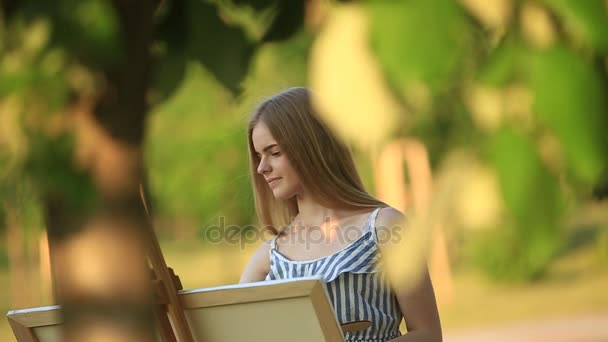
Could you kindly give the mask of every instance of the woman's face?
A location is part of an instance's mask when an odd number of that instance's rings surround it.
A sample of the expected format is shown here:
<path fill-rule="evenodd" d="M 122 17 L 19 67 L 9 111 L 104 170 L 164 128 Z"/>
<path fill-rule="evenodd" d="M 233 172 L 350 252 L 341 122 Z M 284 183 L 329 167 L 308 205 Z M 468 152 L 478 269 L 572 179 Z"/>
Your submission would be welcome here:
<path fill-rule="evenodd" d="M 260 162 L 257 169 L 258 174 L 262 175 L 276 198 L 286 200 L 302 192 L 302 187 L 299 177 L 290 163 L 288 159 L 272 136 L 266 124 L 261 121 L 257 123 L 252 132 L 252 140 L 256 155 L 259 157 Z"/>

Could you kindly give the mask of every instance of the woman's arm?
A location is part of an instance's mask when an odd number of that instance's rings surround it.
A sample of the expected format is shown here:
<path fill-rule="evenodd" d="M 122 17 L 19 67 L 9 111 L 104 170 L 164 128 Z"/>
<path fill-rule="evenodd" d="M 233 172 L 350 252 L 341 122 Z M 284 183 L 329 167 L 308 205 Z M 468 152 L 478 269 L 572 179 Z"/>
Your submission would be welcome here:
<path fill-rule="evenodd" d="M 390 341 L 395 342 L 442 342 L 442 330 L 434 292 L 428 269 L 426 265 L 421 265 L 421 273 L 418 282 L 415 287 L 407 286 L 399 286 L 398 282 L 393 282 L 394 289 L 399 306 L 405 319 L 408 332 L 404 335 Z M 391 208 L 385 208 L 380 211 L 376 221 L 376 227 L 391 227 L 389 231 L 394 232 L 398 229 L 402 229 L 405 221 L 404 215 L 395 209 Z M 381 250 L 397 247 L 394 243 L 393 239 L 388 239 L 379 242 Z M 391 263 L 391 267 L 407 261 L 395 260 L 387 260 L 387 263 Z M 402 231 L 401 237 L 405 236 Z M 384 253 L 384 256 L 390 253 Z M 398 251 L 395 255 L 399 255 Z"/>
<path fill-rule="evenodd" d="M 430 277 L 425 266 L 419 285 L 412 290 L 406 291 L 396 290 L 398 303 L 406 322 L 408 332 L 404 335 L 391 341 L 394 342 L 401 342 L 412 341 L 420 342 L 424 341 L 433 342 L 442 342 L 442 334 L 440 321 L 434 293 Z"/>
<path fill-rule="evenodd" d="M 270 260 L 269 255 L 270 245 L 270 241 L 265 241 L 254 253 L 249 260 L 242 273 L 239 283 L 247 283 L 252 282 L 263 281 L 270 270 Z"/>

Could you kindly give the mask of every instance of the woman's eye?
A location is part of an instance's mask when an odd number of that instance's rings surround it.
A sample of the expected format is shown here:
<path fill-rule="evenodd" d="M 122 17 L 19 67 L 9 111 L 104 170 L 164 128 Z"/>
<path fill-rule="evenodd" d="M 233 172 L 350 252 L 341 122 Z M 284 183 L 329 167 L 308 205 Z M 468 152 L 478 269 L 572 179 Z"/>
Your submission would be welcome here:
<path fill-rule="evenodd" d="M 275 153 L 274 151 L 271 155 L 275 157 L 277 157 L 281 155 L 281 152 L 277 151 Z"/>

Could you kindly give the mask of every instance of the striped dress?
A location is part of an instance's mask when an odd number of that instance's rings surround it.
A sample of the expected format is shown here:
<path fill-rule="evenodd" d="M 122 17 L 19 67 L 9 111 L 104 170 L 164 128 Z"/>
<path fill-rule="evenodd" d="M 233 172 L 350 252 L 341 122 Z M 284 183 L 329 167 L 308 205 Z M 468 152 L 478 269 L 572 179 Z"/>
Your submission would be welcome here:
<path fill-rule="evenodd" d="M 383 263 L 377 241 L 377 233 L 375 227 L 375 220 L 380 208 L 376 208 L 369 216 L 363 234 L 355 241 L 346 247 L 328 256 L 312 260 L 300 261 L 290 260 L 278 251 L 276 244 L 277 237 L 271 240 L 270 259 L 270 271 L 265 280 L 289 279 L 310 276 L 321 276 L 325 281 L 328 294 L 340 324 L 361 320 L 369 320 L 372 324 L 368 329 L 345 333 L 345 341 L 373 342 L 386 341 L 400 336 L 399 326 L 402 319 L 402 315 L 395 296 L 383 268 Z"/>

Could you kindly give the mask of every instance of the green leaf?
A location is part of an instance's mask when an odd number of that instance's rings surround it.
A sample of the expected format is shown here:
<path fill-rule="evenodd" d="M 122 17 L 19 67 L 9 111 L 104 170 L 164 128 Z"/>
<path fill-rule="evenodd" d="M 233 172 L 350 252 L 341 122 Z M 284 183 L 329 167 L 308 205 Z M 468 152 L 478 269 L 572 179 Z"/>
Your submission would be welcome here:
<path fill-rule="evenodd" d="M 589 185 L 593 184 L 597 179 L 604 166 L 608 164 L 608 144 L 606 130 L 608 126 L 608 108 L 605 95 L 607 91 L 599 76 L 592 67 L 581 60 L 574 52 L 562 47 L 558 47 L 547 51 L 538 53 L 531 59 L 530 68 L 531 85 L 534 93 L 534 110 L 540 122 L 552 129 L 558 138 L 564 151 L 568 167 L 578 179 Z"/>
<path fill-rule="evenodd" d="M 487 62 L 480 69 L 479 79 L 481 82 L 491 86 L 500 86 L 504 85 L 516 77 L 519 71 L 521 58 L 522 48 L 514 36 L 508 36 L 491 52 L 487 59 Z"/>
<path fill-rule="evenodd" d="M 6 96 L 12 93 L 19 93 L 28 88 L 36 78 L 36 71 L 29 69 L 25 70 L 21 70 L 17 72 L 9 73 L 5 73 L 1 75 L 0 80 L 0 95 Z"/>
<path fill-rule="evenodd" d="M 510 128 L 502 128 L 492 138 L 489 148 L 490 158 L 497 172 L 506 210 L 506 218 L 502 227 L 485 235 L 476 248 L 476 261 L 488 274 L 497 279 L 528 280 L 534 279 L 541 275 L 555 256 L 560 246 L 562 227 L 559 221 L 563 208 L 557 180 L 547 169 L 538 157 L 534 143 L 529 137 Z"/>
<path fill-rule="evenodd" d="M 422 82 L 434 89 L 441 87 L 452 74 L 459 65 L 467 49 L 469 39 L 467 22 L 456 2 L 440 0 L 411 0 L 405 1 L 377 0 L 365 2 L 371 21 L 371 43 L 374 51 L 390 80 L 403 90 L 412 81 Z"/>
<path fill-rule="evenodd" d="M 214 5 L 204 1 L 190 0 L 188 6 L 189 28 L 190 32 L 188 53 L 191 57 L 200 62 L 215 76 L 218 81 L 235 94 L 240 92 L 242 81 L 246 75 L 255 48 L 242 29 L 236 26 L 232 26 L 223 21 Z"/>
<path fill-rule="evenodd" d="M 110 2 L 102 0 L 59 0 L 50 2 L 44 1 L 27 2 L 24 7 L 24 12 L 27 18 L 34 19 L 40 17 L 49 18 L 51 22 L 51 45 L 59 45 L 69 50 L 70 54 L 82 60 L 89 65 L 110 65 L 119 60 L 120 54 L 123 49 L 118 18 Z"/>
<path fill-rule="evenodd" d="M 494 135 L 490 149 L 491 159 L 497 170 L 505 203 L 517 223 L 523 226 L 535 223 L 541 225 L 556 217 L 560 209 L 559 193 L 555 179 L 548 171 L 537 155 L 535 146 L 529 137 L 505 127 Z"/>
<path fill-rule="evenodd" d="M 588 46 L 598 49 L 605 53 L 608 52 L 608 11 L 604 0 L 544 0 L 565 22 L 568 27 L 578 34 L 580 34 Z"/>
<path fill-rule="evenodd" d="M 304 0 L 280 0 L 277 7 L 277 12 L 272 21 L 269 27 L 261 39 L 262 42 L 269 42 L 286 40 L 296 33 L 302 26 L 304 22 L 305 12 L 305 7 L 306 5 Z"/>
<path fill-rule="evenodd" d="M 186 47 L 188 39 L 188 23 L 187 2 L 179 0 L 173 0 L 164 2 L 159 10 L 160 12 L 156 18 L 156 30 L 158 39 L 165 44 L 170 54 L 175 50 L 184 50 Z"/>
<path fill-rule="evenodd" d="M 273 5 L 276 4 L 276 0 L 232 0 L 232 1 L 235 5 L 244 6 L 249 6 L 256 10 L 262 10 L 268 8 Z"/>
<path fill-rule="evenodd" d="M 157 92 L 154 92 L 155 98 L 153 99 L 155 103 L 166 99 L 173 94 L 176 89 L 183 83 L 186 73 L 187 57 L 184 52 L 176 51 L 168 51 L 162 55 L 156 58 L 152 72 L 152 88 Z"/>

